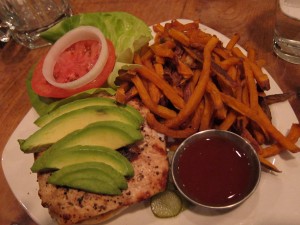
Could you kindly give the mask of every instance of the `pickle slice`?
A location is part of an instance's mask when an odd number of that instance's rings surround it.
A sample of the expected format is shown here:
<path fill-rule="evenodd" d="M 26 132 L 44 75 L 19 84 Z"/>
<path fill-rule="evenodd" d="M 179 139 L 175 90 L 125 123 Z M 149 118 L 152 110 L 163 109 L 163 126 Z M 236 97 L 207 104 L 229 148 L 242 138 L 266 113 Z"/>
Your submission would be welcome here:
<path fill-rule="evenodd" d="M 176 192 L 170 190 L 166 190 L 166 191 L 160 193 L 152 197 L 150 202 L 151 208 L 152 211 L 155 216 L 161 218 L 167 218 L 176 216 L 181 212 L 182 208 L 182 201 L 180 197 L 176 194 Z"/>

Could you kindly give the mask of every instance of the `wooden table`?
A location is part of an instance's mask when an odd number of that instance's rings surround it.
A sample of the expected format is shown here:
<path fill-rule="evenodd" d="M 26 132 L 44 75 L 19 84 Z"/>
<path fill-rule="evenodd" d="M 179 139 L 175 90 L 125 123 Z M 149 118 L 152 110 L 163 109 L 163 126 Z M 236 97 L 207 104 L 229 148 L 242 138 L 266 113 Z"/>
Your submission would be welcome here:
<path fill-rule="evenodd" d="M 107 0 L 71 0 L 72 7 L 75 14 L 81 12 L 112 11 L 126 11 L 140 18 L 150 25 L 163 21 L 177 18 L 200 19 L 202 23 L 214 29 L 219 31 L 229 37 L 237 32 L 241 35 L 240 43 L 242 46 L 249 42 L 259 51 L 258 57 L 265 59 L 267 63 L 265 67 L 276 81 L 283 91 L 296 90 L 300 85 L 300 65 L 294 65 L 286 62 L 276 57 L 272 51 L 272 39 L 274 23 L 275 0 L 266 1 L 254 0 L 243 1 L 237 0 L 228 1 L 218 0 L 160 0 L 152 1 L 130 0 L 115 1 Z M 6 143 L 14 130 L 27 112 L 31 107 L 26 91 L 25 84 L 25 80 L 27 73 L 31 66 L 46 52 L 48 48 L 44 48 L 33 50 L 27 49 L 11 41 L 0 50 L 0 153 L 2 153 Z M 17 224 L 21 225 L 31 225 L 35 224 L 15 198 L 10 190 L 6 181 L 2 170 L 0 170 L 0 224 L 3 225 Z M 300 118 L 300 99 L 294 98 L 290 102 L 299 120 Z"/>

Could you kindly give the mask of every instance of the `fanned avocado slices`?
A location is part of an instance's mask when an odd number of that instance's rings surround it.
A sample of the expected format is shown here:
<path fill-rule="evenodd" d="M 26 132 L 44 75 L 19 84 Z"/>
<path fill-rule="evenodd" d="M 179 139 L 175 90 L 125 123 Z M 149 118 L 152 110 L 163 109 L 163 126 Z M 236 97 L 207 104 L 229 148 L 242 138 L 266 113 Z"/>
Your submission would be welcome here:
<path fill-rule="evenodd" d="M 56 170 L 61 169 L 67 166 L 71 165 L 80 164 L 86 162 L 98 162 L 105 163 L 124 176 L 133 176 L 134 172 L 131 164 L 128 159 L 118 152 L 113 149 L 101 146 L 74 146 L 67 148 L 62 148 L 50 150 L 45 151 L 34 163 L 31 169 L 33 173 L 34 172 L 38 172 Z"/>
<path fill-rule="evenodd" d="M 127 183 L 123 176 L 111 167 L 110 166 L 100 162 L 84 162 L 63 167 L 63 168 L 53 173 L 48 179 L 48 183 L 61 186 L 66 186 L 72 188 L 78 189 L 99 194 L 117 195 L 121 195 L 121 189 L 127 188 Z"/>
<path fill-rule="evenodd" d="M 138 110 L 129 105 L 121 105 L 116 103 L 114 99 L 97 97 L 89 97 L 91 98 L 77 100 L 63 105 L 45 115 L 39 118 L 34 122 L 41 128 L 26 139 L 18 140 L 22 151 L 25 153 L 31 153 L 43 151 L 37 158 L 31 168 L 32 172 L 50 172 L 48 183 L 64 187 L 68 187 L 99 194 L 116 195 L 120 195 L 124 189 L 128 188 L 127 180 L 134 175 L 134 170 L 129 160 L 116 150 L 144 139 L 140 129 L 143 122 L 143 118 Z"/>

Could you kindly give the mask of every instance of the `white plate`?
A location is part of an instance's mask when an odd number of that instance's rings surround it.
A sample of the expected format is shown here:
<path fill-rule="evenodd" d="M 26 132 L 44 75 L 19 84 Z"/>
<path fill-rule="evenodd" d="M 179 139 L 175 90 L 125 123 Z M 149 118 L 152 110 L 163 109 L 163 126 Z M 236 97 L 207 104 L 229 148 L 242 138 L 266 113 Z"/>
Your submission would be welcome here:
<path fill-rule="evenodd" d="M 221 213 L 214 211 L 207 211 L 196 207 L 185 211 L 175 218 L 167 219 L 159 219 L 154 217 L 149 207 L 149 202 L 144 202 L 130 207 L 117 217 L 104 224 L 125 225 L 138 225 L 142 222 L 145 225 L 183 225 L 195 224 L 208 225 L 214 224 L 231 225 L 263 225 L 267 224 L 278 225 L 286 224 L 291 225 L 299 224 L 300 218 L 300 181 L 299 177 L 300 171 L 300 154 L 291 155 L 287 153 L 272 158 L 272 162 L 276 164 L 283 172 L 279 174 L 262 173 L 261 181 L 257 190 L 246 202 L 237 208 L 230 211 Z M 2 159 L 2 164 L 5 176 L 15 196 L 31 217 L 35 222 L 41 225 L 53 225 L 55 224 L 50 217 L 47 210 L 41 206 L 41 202 L 38 196 L 38 184 L 36 181 L 36 174 L 30 173 L 30 168 L 33 162 L 33 154 L 24 154 L 19 148 L 18 139 L 26 138 L 38 128 L 33 123 L 38 116 L 32 108 L 18 126 L 10 138 L 3 152 Z M 275 105 L 271 107 L 273 119 L 273 124 L 284 134 L 286 134 L 292 123 L 299 123 L 289 103 L 286 101 Z M 201 28 L 208 33 L 215 34 L 225 45 L 228 41 L 228 38 L 216 31 L 201 24 Z M 268 94 L 283 93 L 270 75 L 271 90 Z M 185 23 L 190 21 L 181 18 L 180 22 Z"/>

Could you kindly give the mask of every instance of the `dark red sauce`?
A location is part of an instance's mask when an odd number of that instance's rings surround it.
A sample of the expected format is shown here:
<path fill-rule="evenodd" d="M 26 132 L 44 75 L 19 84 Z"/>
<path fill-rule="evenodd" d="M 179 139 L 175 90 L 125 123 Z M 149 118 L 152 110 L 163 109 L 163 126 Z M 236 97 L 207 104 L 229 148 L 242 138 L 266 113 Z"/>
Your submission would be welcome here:
<path fill-rule="evenodd" d="M 221 206 L 233 204 L 240 201 L 242 199 L 249 193 L 255 184 L 255 174 L 251 167 L 251 163 L 243 149 L 238 146 L 227 139 L 220 137 L 213 137 L 211 138 L 195 139 L 189 143 L 178 159 L 177 164 L 178 169 L 174 174 L 177 184 L 180 188 L 188 197 L 201 204 L 212 206 Z"/>

